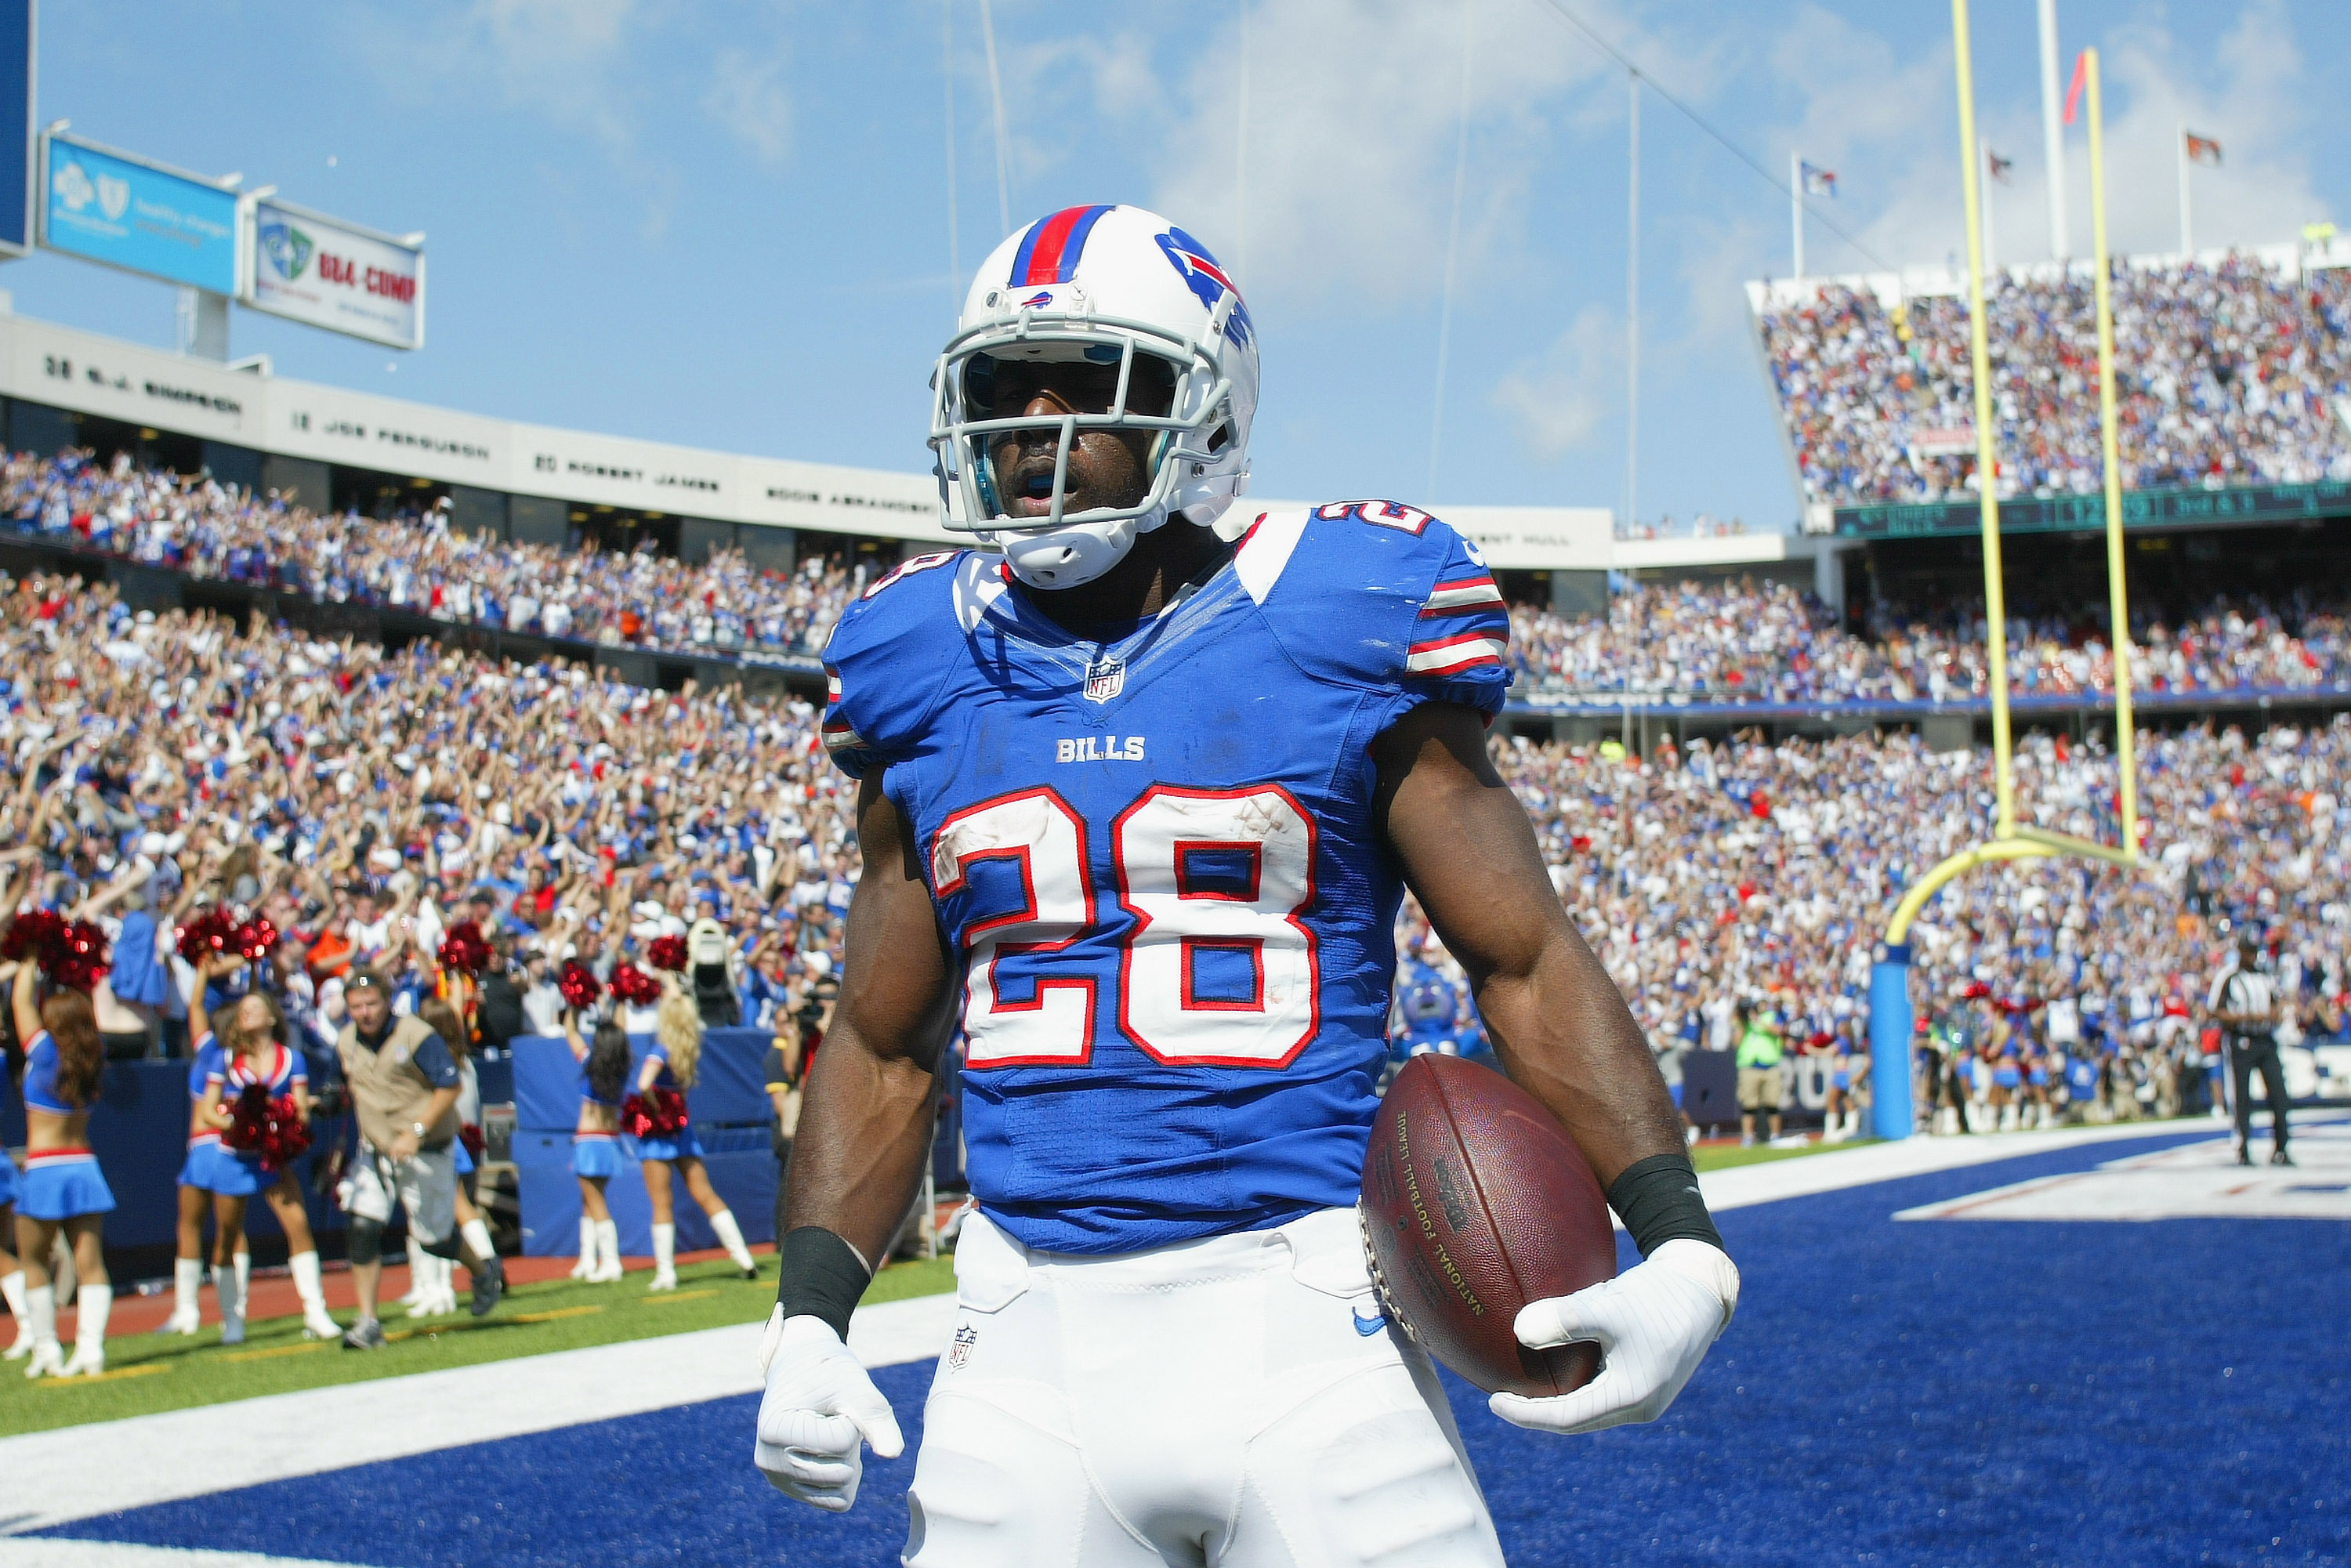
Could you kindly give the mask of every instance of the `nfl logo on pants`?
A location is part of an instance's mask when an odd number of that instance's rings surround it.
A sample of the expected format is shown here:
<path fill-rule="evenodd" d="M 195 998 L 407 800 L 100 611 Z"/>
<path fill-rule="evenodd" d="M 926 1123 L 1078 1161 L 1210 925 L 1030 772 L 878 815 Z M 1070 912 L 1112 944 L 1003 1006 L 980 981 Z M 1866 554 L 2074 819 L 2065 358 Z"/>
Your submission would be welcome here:
<path fill-rule="evenodd" d="M 1123 660 L 1113 657 L 1105 657 L 1089 664 L 1086 673 L 1084 697 L 1089 701 L 1102 704 L 1114 698 L 1123 691 L 1125 671 Z"/>

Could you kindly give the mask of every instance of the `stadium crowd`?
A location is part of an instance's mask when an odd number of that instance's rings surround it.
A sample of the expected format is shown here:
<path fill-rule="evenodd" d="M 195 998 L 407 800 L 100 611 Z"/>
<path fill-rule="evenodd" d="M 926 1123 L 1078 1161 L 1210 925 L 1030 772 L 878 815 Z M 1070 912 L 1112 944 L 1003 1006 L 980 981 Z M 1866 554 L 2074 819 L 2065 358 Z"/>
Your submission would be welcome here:
<path fill-rule="evenodd" d="M 2252 255 L 2234 254 L 2218 264 L 2116 262 L 2113 279 L 2119 444 L 2126 487 L 2142 489 L 2299 483 L 2351 478 L 2351 433 L 2339 401 L 2351 394 L 2351 268 L 2299 269 Z M 1758 324 L 1808 499 L 1839 505 L 1955 498 L 1974 491 L 1973 386 L 1967 303 L 1957 294 L 1919 295 L 1896 304 L 1870 290 L 1828 282 L 1802 306 L 1767 308 Z M 2006 270 L 1986 279 L 2004 496 L 2093 495 L 2103 486 L 2093 273 L 2079 265 L 2060 277 L 2045 268 Z"/>
<path fill-rule="evenodd" d="M 35 577 L 5 587 L 0 644 L 0 862 L 16 873 L 5 897 L 65 910 L 99 899 L 118 926 L 143 908 L 149 941 L 203 897 L 266 912 L 283 934 L 275 978 L 295 1017 L 323 1036 L 342 1021 L 337 977 L 366 961 L 413 999 L 429 995 L 441 936 L 460 919 L 476 919 L 517 975 L 530 1027 L 552 1033 L 560 1019 L 553 968 L 574 956 L 602 971 L 707 917 L 726 933 L 741 1021 L 771 1028 L 838 972 L 841 920 L 859 870 L 844 785 L 816 740 L 810 706 L 725 689 L 661 694 L 598 680 L 573 664 L 518 665 L 420 643 L 401 653 L 183 612 L 131 612 L 104 588 Z M 1693 1038 L 1734 999 L 1780 994 L 1804 1033 L 1859 1040 L 1871 946 L 1900 890 L 1945 854 L 1989 831 L 1988 760 L 1894 737 L 1664 747 L 1650 756 L 1515 740 L 1499 752 L 1509 779 L 1532 810 L 1560 886 L 1649 1027 Z M 2333 784 L 2351 765 L 2351 727 L 2240 735 L 2191 731 L 2149 738 L 2140 788 L 2158 873 L 2138 879 L 2079 862 L 2032 862 L 1947 892 L 1917 927 L 1922 997 L 1980 996 L 2012 1010 L 2068 995 L 2123 1040 L 2208 972 L 2212 922 L 2252 920 L 2288 944 L 2331 1032 L 2351 974 L 2351 907 Z M 2104 753 L 2039 737 L 2019 747 L 2017 793 L 2043 826 L 2112 841 L 2114 777 Z M 152 1023 L 159 1038 L 184 1002 L 165 998 Z"/>
<path fill-rule="evenodd" d="M 2324 728 L 2148 736 L 2140 753 L 2147 874 L 2070 858 L 2013 862 L 1950 885 L 1913 926 L 1913 995 L 1935 1063 L 1918 1080 L 1938 1105 L 2022 1117 L 2057 1107 L 2067 1057 L 2074 1110 L 2101 1118 L 2195 1107 L 2212 1054 L 2202 1003 L 2231 931 L 2252 925 L 2268 945 L 2299 1033 L 2341 1035 L 2351 981 L 2351 874 L 2336 829 L 2344 806 L 2335 791 L 2351 761 L 2351 719 Z M 1991 835 L 1994 802 L 1987 757 L 1929 752 L 1907 736 L 1810 742 L 1663 745 L 1650 757 L 1515 741 L 1499 755 L 1505 774 L 1534 815 L 1556 883 L 1660 1052 L 1740 1047 L 1740 1013 L 1769 1020 L 1790 1053 L 1866 1054 L 1870 964 L 1888 911 L 1910 883 L 1949 853 Z M 2027 819 L 2054 830 L 2116 841 L 2114 766 L 2103 751 L 2036 736 L 2018 748 L 2015 792 Z"/>
<path fill-rule="evenodd" d="M 23 531 L 193 575 L 278 588 L 320 601 L 403 607 L 444 621 L 616 645 L 716 654 L 820 651 L 847 599 L 863 587 L 862 570 L 815 557 L 791 573 L 756 572 L 739 551 L 723 550 L 695 566 L 651 551 L 566 550 L 466 535 L 451 528 L 445 508 L 386 520 L 313 511 L 228 486 L 68 452 L 54 459 L 13 456 L 0 486 L 0 512 Z M 1980 604 L 1876 614 L 1868 637 L 1851 635 L 1823 605 L 1786 585 L 1744 581 L 1645 585 L 1614 597 L 1605 616 L 1568 619 L 1537 606 L 1514 609 L 1511 654 L 1538 692 L 1674 693 L 1713 702 L 1945 701 L 1980 696 L 1987 678 Z M 2142 613 L 2134 684 L 2141 691 L 2292 690 L 2351 680 L 2351 635 L 2341 614 L 2257 603 L 2212 605 L 2176 624 Z M 2098 631 L 2017 618 L 2010 627 L 2011 681 L 2024 694 L 2110 693 L 2113 662 Z"/>
<path fill-rule="evenodd" d="M 1716 703 L 1962 700 L 1984 695 L 1988 675 L 1980 601 L 1928 612 L 1875 611 L 1869 637 L 1854 636 L 1819 601 L 1785 584 L 1646 584 L 1613 596 L 1605 616 L 1565 618 L 1547 609 L 1520 605 L 1512 610 L 1512 653 L 1538 692 L 1673 693 Z M 2351 624 L 2339 613 L 2307 612 L 2289 615 L 2259 603 L 2212 605 L 2173 624 L 2149 613 L 2137 618 L 2135 691 L 2288 691 L 2351 681 Z M 2056 622 L 2012 618 L 2008 630 L 2011 689 L 2031 695 L 2112 693 L 2112 653 L 2100 632 Z"/>
<path fill-rule="evenodd" d="M 557 1022 L 553 967 L 575 956 L 603 972 L 705 915 L 737 936 L 734 977 L 747 1023 L 765 1022 L 803 981 L 831 972 L 855 864 L 840 792 L 803 702 L 753 698 L 731 688 L 666 695 L 602 681 L 577 664 L 516 665 L 421 642 L 399 653 L 256 623 L 244 632 L 203 613 L 131 612 L 108 589 L 35 577 L 6 584 L 0 643 L 0 747 L 5 747 L 0 859 L 22 871 L 8 896 L 65 911 L 95 900 L 147 913 L 138 936 L 151 942 L 201 897 L 257 909 L 286 936 L 275 960 L 291 1017 L 323 1042 L 344 1019 L 339 978 L 362 962 L 382 969 L 410 1003 L 432 993 L 434 958 L 447 929 L 472 918 L 528 977 L 527 1004 L 542 1033 Z M 185 975 L 146 1024 L 161 1038 L 184 1012 Z"/>
<path fill-rule="evenodd" d="M 211 480 L 138 468 L 126 452 L 101 465 L 89 453 L 68 452 L 51 458 L 14 455 L 0 479 L 0 512 L 19 528 L 144 564 L 298 593 L 319 602 L 351 602 L 406 609 L 454 622 L 611 644 L 708 653 L 810 652 L 821 647 L 842 607 L 862 583 L 840 560 L 812 557 L 790 572 L 758 570 L 739 550 L 721 549 L 697 565 L 643 549 L 629 552 L 566 549 L 466 534 L 452 528 L 447 506 L 384 518 L 312 511 L 273 492 L 261 496 Z"/>

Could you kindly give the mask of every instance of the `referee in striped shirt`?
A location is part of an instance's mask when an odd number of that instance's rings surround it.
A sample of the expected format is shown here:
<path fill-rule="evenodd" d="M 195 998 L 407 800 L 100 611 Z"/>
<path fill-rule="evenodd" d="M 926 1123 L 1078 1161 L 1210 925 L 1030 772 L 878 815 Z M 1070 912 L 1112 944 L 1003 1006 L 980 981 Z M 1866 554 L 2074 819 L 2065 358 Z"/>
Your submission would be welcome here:
<path fill-rule="evenodd" d="M 2224 1030 L 2224 1051 L 2228 1062 L 2240 1166 L 2252 1165 L 2249 1151 L 2251 1134 L 2251 1076 L 2258 1071 L 2262 1078 L 2273 1118 L 2273 1165 L 2292 1166 L 2287 1145 L 2289 1105 L 2274 1032 L 2278 1002 L 2273 980 L 2258 970 L 2259 945 L 2249 926 L 2240 933 L 2236 961 L 2215 981 L 2207 1009 Z"/>

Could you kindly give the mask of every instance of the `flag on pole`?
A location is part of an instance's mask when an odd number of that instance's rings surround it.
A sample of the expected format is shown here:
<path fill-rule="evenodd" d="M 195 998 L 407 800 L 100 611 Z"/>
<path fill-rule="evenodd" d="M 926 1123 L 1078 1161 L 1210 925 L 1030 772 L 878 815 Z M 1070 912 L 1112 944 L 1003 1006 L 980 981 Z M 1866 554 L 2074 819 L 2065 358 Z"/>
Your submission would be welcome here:
<path fill-rule="evenodd" d="M 2074 69 L 2067 90 L 2063 123 L 2070 124 L 2074 121 L 2079 97 L 2086 85 L 2088 50 L 2084 50 L 2078 55 Z"/>
<path fill-rule="evenodd" d="M 2184 131 L 2186 156 L 2189 162 L 2219 167 L 2222 161 L 2221 144 L 2216 140 L 2189 131 Z"/>
<path fill-rule="evenodd" d="M 2011 183 L 2014 162 L 2012 159 L 2005 158 L 1987 149 L 1986 153 L 1989 176 L 1992 181 L 2004 184 Z"/>
<path fill-rule="evenodd" d="M 1803 194 L 1835 198 L 1837 176 L 1835 172 L 1804 162 L 1798 164 Z"/>

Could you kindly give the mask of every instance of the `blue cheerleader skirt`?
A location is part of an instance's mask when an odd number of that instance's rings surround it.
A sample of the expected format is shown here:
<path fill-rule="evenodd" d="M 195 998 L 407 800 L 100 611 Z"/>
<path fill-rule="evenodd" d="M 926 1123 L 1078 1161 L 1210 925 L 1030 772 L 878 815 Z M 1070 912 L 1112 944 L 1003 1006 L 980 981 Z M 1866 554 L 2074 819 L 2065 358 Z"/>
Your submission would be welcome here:
<path fill-rule="evenodd" d="M 626 1138 L 637 1159 L 669 1162 L 686 1157 L 700 1157 L 702 1153 L 692 1125 L 688 1124 L 673 1137 Z"/>
<path fill-rule="evenodd" d="M 223 1145 L 211 1166 L 210 1174 L 213 1179 L 209 1190 L 222 1196 L 250 1197 L 274 1185 L 277 1178 L 274 1173 L 263 1173 L 260 1154 L 232 1151 Z"/>
<path fill-rule="evenodd" d="M 601 1135 L 576 1134 L 573 1144 L 573 1170 L 578 1176 L 608 1180 L 620 1175 L 623 1167 L 616 1135 L 607 1134 Z"/>
<path fill-rule="evenodd" d="M 21 1216 L 51 1222 L 113 1211 L 117 1204 L 92 1153 L 87 1150 L 57 1150 L 28 1154 L 16 1204 Z"/>
<path fill-rule="evenodd" d="M 1995 1085 L 2002 1088 L 2012 1089 L 2018 1087 L 2022 1082 L 2022 1077 L 2016 1067 L 2004 1065 L 1995 1069 L 1993 1079 Z"/>
<path fill-rule="evenodd" d="M 453 1142 L 454 1166 L 455 1174 L 459 1177 L 474 1174 L 476 1168 L 464 1142 L 461 1138 Z"/>
<path fill-rule="evenodd" d="M 4 1151 L 0 1151 L 0 1207 L 6 1207 L 14 1205 L 17 1200 L 19 1190 L 19 1179 L 16 1166 Z M 13 1248 L 14 1239 L 10 1237 L 6 1239 L 7 1245 Z"/>

